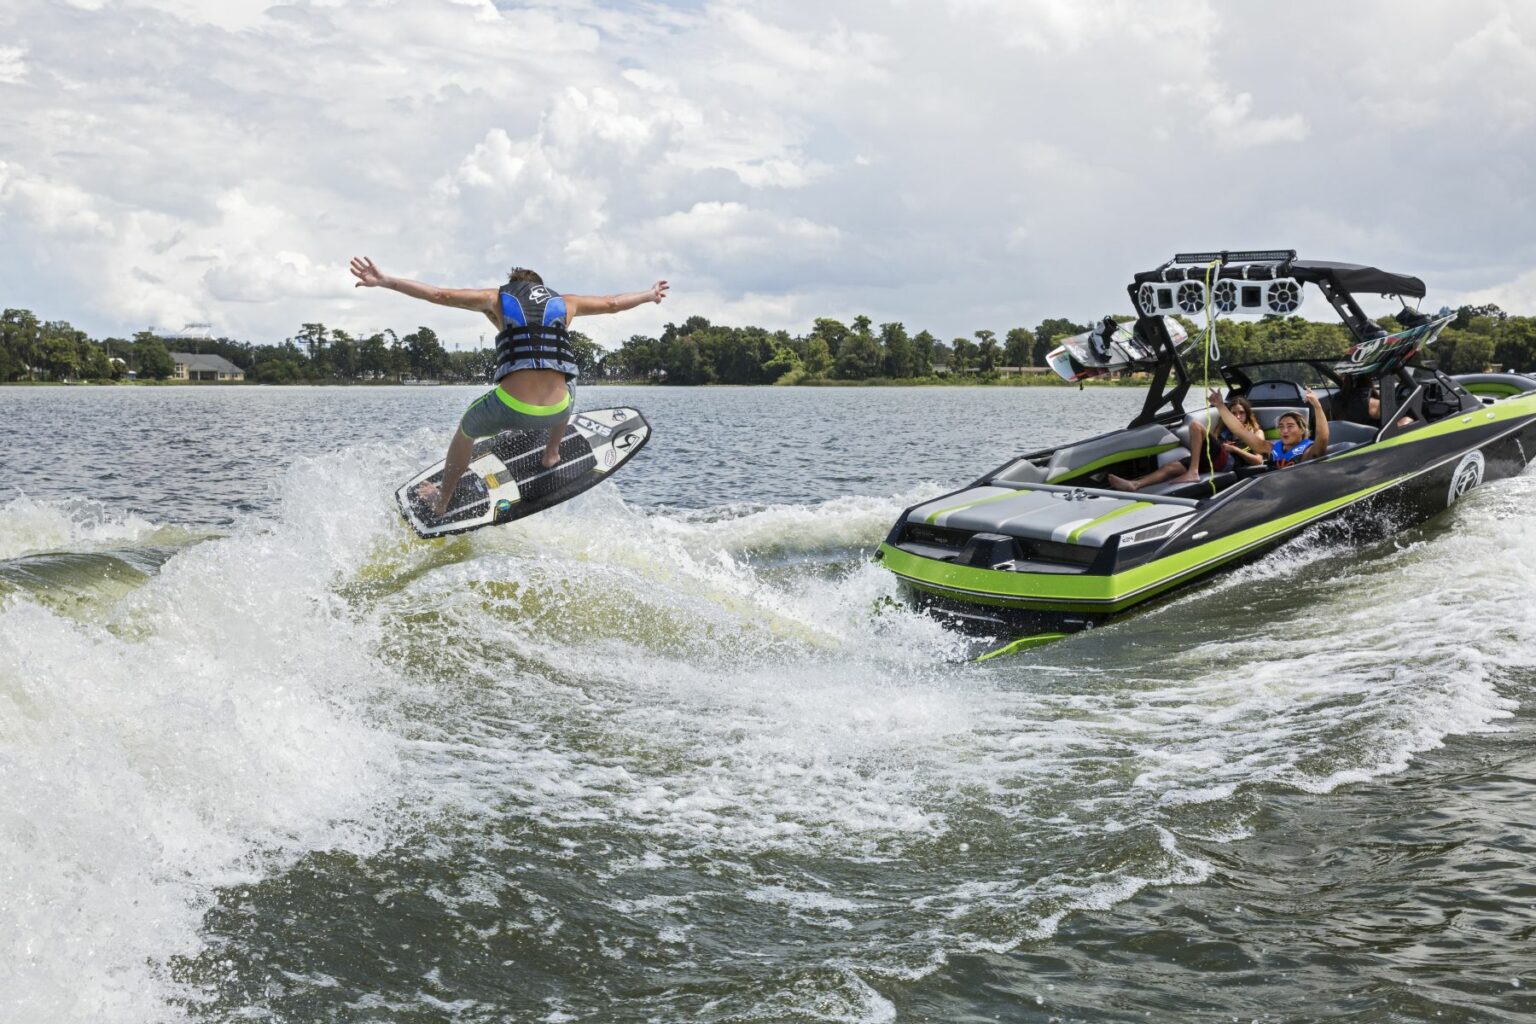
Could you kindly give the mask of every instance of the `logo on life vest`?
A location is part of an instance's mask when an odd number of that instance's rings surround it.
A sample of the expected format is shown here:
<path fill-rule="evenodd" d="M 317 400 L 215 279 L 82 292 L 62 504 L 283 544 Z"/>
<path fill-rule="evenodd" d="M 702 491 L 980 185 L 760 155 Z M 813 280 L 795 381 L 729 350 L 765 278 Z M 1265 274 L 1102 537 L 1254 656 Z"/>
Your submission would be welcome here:
<path fill-rule="evenodd" d="M 532 301 L 542 303 L 548 301 L 554 294 L 551 290 L 542 285 L 536 285 L 529 291 L 529 296 Z"/>

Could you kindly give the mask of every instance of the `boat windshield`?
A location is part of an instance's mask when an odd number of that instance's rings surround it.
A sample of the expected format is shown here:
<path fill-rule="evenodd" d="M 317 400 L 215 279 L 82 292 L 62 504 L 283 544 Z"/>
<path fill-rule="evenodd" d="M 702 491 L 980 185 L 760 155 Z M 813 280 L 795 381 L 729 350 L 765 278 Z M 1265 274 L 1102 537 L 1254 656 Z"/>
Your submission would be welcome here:
<path fill-rule="evenodd" d="M 1283 381 L 1292 383 L 1303 389 L 1311 387 L 1315 390 L 1332 389 L 1338 382 L 1313 363 L 1302 361 L 1279 361 L 1235 366 L 1230 369 L 1237 371 L 1250 382 L 1269 381 Z"/>

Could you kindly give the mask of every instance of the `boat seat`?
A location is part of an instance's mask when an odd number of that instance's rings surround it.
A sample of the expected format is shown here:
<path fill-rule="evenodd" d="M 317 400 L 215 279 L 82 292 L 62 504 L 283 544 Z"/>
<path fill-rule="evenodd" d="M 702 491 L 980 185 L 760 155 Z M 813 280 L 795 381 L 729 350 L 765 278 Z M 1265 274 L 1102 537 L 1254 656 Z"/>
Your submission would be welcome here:
<path fill-rule="evenodd" d="M 1329 422 L 1330 450 L 1336 450 L 1335 442 L 1347 442 L 1353 444 L 1367 443 L 1375 440 L 1378 428 L 1364 424 L 1343 420 Z"/>
<path fill-rule="evenodd" d="M 1221 491 L 1236 481 L 1237 475 L 1231 471 L 1213 474 L 1201 474 L 1195 481 L 1169 481 L 1141 488 L 1137 493 L 1197 499 L 1212 496 L 1214 483 L 1214 491 Z"/>
<path fill-rule="evenodd" d="M 1052 456 L 1046 470 L 1045 482 L 1055 484 L 1085 476 L 1097 470 L 1129 459 L 1162 453 L 1177 447 L 1179 443 L 1177 436 L 1161 424 L 1152 423 L 1132 429 L 1120 431 L 1057 450 Z"/>
<path fill-rule="evenodd" d="M 1327 454 L 1330 455 L 1349 450 L 1358 446 L 1358 442 L 1347 441 L 1336 443 L 1330 442 L 1328 449 Z"/>
<path fill-rule="evenodd" d="M 1260 425 L 1264 430 L 1266 438 L 1272 440 L 1278 438 L 1278 422 L 1280 417 L 1287 413 L 1295 413 L 1300 415 L 1309 428 L 1315 433 L 1312 416 L 1309 408 L 1305 407 L 1255 406 L 1255 413 Z"/>

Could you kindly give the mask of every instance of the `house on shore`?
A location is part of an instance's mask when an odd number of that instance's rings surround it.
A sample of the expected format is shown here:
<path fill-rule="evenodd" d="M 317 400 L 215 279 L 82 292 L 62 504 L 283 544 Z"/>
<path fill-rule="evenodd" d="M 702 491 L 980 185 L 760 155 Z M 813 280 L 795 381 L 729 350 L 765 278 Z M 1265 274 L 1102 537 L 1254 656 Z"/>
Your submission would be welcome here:
<path fill-rule="evenodd" d="M 192 381 L 243 381 L 245 372 L 224 357 L 216 355 L 173 352 L 169 355 L 174 364 L 172 379 Z"/>

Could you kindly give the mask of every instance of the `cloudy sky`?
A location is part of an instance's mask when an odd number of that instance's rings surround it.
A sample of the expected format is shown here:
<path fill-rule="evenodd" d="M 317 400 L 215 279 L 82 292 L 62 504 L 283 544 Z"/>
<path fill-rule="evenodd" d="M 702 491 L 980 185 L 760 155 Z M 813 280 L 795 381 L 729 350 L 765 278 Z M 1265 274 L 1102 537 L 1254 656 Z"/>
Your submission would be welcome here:
<path fill-rule="evenodd" d="M 1367 262 L 1426 278 L 1430 307 L 1477 299 L 1536 314 L 1536 3 L 1508 0 L 1156 4 L 1124 0 L 549 2 L 470 0 L 6 0 L 0 7 L 0 303 L 75 323 L 97 336 L 208 320 L 216 332 L 260 342 L 281 340 L 309 320 L 354 330 L 431 325 L 454 343 L 477 344 L 485 326 L 471 315 L 349 286 L 348 257 L 369 254 L 389 273 L 460 287 L 493 287 L 512 264 L 535 266 L 556 289 L 587 294 L 638 289 L 663 276 L 674 284 L 667 304 L 580 325 L 605 345 L 693 315 L 805 332 L 815 316 L 902 321 L 945 337 L 1128 310 L 1127 277 L 1182 249 L 1295 246 L 1305 257 Z"/>

